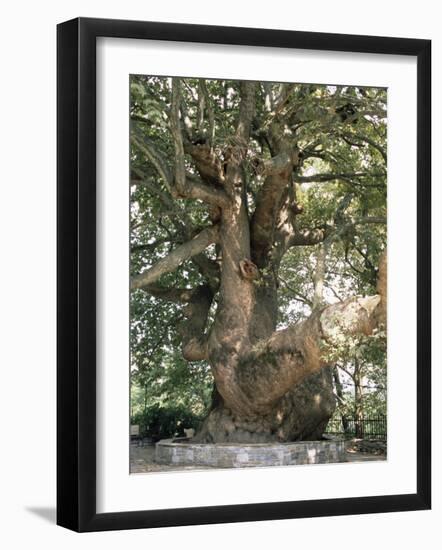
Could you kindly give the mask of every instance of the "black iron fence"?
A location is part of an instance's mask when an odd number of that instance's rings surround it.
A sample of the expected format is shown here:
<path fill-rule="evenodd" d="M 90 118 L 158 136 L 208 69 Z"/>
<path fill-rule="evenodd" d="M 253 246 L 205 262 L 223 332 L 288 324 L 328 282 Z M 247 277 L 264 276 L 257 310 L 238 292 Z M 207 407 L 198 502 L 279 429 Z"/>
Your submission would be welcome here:
<path fill-rule="evenodd" d="M 351 437 L 367 439 L 387 439 L 387 420 L 385 414 L 368 418 L 358 418 L 348 417 L 330 420 L 325 431 L 326 434 L 335 435 L 342 435 L 346 437 Z"/>

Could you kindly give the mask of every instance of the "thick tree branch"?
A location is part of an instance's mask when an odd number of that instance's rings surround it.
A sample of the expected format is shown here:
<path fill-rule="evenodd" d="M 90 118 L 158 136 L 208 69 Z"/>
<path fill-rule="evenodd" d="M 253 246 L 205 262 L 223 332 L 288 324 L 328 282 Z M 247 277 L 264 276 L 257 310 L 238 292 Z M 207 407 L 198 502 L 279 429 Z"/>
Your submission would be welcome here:
<path fill-rule="evenodd" d="M 190 179 L 186 179 L 186 187 L 185 191 L 177 191 L 172 193 L 178 198 L 190 198 L 197 199 L 209 204 L 222 208 L 227 208 L 229 201 L 227 194 L 222 189 L 209 186 L 201 182 L 195 180 L 194 178 Z"/>
<path fill-rule="evenodd" d="M 256 171 L 259 175 L 270 176 L 268 175 L 280 174 L 290 169 L 298 163 L 299 155 L 299 151 L 296 147 L 292 149 L 283 151 L 270 159 L 263 159 L 258 165 Z"/>
<path fill-rule="evenodd" d="M 149 243 L 139 244 L 135 244 L 131 245 L 131 253 L 145 251 L 153 252 L 155 249 L 164 244 L 173 242 L 174 243 L 179 243 L 180 241 L 179 237 L 171 235 L 166 237 L 157 239 L 156 241 Z"/>
<path fill-rule="evenodd" d="M 170 127 L 173 139 L 175 151 L 174 176 L 172 173 L 164 157 L 147 137 L 135 125 L 131 134 L 131 140 L 133 144 L 152 164 L 160 175 L 172 196 L 176 198 L 189 198 L 198 199 L 210 204 L 223 207 L 227 204 L 227 195 L 220 189 L 215 189 L 201 182 L 189 179 L 186 174 L 185 168 L 184 151 L 180 120 L 180 79 L 173 79 L 172 86 L 172 97 L 170 115 Z"/>
<path fill-rule="evenodd" d="M 292 174 L 294 167 L 299 164 L 299 151 L 297 147 L 289 144 L 288 140 L 282 138 L 283 133 L 280 125 L 275 122 L 269 130 L 269 134 L 272 148 L 276 153 L 272 158 L 262 161 L 257 168 L 257 172 L 262 175 L 266 174 L 267 176 L 256 197 L 256 205 L 251 224 L 252 258 L 259 268 L 265 267 L 269 259 L 269 254 L 275 242 L 275 232 L 278 224 L 285 215 L 290 226 L 296 214 L 300 212 L 296 204 L 295 189 L 292 183 Z M 286 209 L 281 208 L 286 202 Z"/>
<path fill-rule="evenodd" d="M 237 370 L 237 378 L 240 387 L 257 412 L 265 410 L 292 388 L 313 373 L 330 364 L 330 360 L 327 354 L 343 338 L 358 334 L 371 334 L 377 323 L 376 312 L 382 298 L 378 295 L 367 297 L 355 297 L 315 312 L 305 321 L 276 332 L 265 342 L 260 344 L 246 357 L 240 363 Z"/>
<path fill-rule="evenodd" d="M 384 326 L 386 318 L 386 293 L 387 289 L 386 260 L 386 252 L 380 259 L 378 282 L 378 295 L 366 297 L 352 297 L 340 303 L 316 310 L 305 321 L 273 333 L 267 341 L 259 343 L 252 351 L 239 362 L 236 373 L 239 386 L 245 397 L 257 412 L 262 412 L 308 376 L 330 364 L 330 352 L 334 352 L 347 339 L 353 335 L 371 335 L 376 327 Z"/>
<path fill-rule="evenodd" d="M 221 188 L 224 184 L 225 178 L 223 164 L 220 159 L 208 143 L 204 139 L 202 143 L 196 143 L 186 142 L 184 145 L 185 152 L 192 157 L 201 179 L 210 186 L 217 186 Z"/>
<path fill-rule="evenodd" d="M 294 246 L 311 246 L 321 243 L 330 237 L 335 236 L 339 233 L 345 230 L 358 225 L 373 224 L 378 224 L 382 225 L 387 223 L 386 217 L 382 216 L 375 216 L 371 217 L 363 217 L 348 221 L 341 225 L 327 225 L 321 228 L 304 229 L 296 232 L 289 238 L 287 248 Z"/>
<path fill-rule="evenodd" d="M 286 170 L 285 172 L 267 177 L 264 183 L 258 192 L 256 200 L 256 207 L 251 222 L 251 238 L 252 258 L 259 268 L 264 267 L 267 262 L 269 253 L 273 246 L 274 242 L 274 235 L 277 221 L 282 203 L 283 196 L 290 183 L 290 171 Z"/>
<path fill-rule="evenodd" d="M 193 290 L 185 288 L 168 288 L 153 284 L 143 286 L 143 290 L 155 297 L 161 299 L 165 301 L 176 303 L 187 303 L 191 299 Z"/>
<path fill-rule="evenodd" d="M 167 256 L 158 261 L 155 265 L 144 272 L 134 277 L 131 282 L 131 289 L 143 288 L 148 285 L 150 285 L 159 279 L 164 274 L 175 270 L 184 262 L 205 250 L 211 244 L 217 242 L 218 238 L 218 226 L 213 226 L 204 230 L 191 240 L 179 246 L 175 249 Z"/>
<path fill-rule="evenodd" d="M 174 193 L 176 197 L 201 199 L 199 200 L 224 208 L 227 204 L 227 197 L 222 189 L 217 189 L 186 177 L 184 154 L 184 148 L 182 136 L 179 111 L 180 99 L 180 79 L 175 77 L 172 81 L 172 96 L 170 121 L 175 150 L 175 189 Z"/>
<path fill-rule="evenodd" d="M 222 265 L 220 287 L 220 300 L 210 336 L 212 343 L 212 352 L 223 347 L 222 342 L 226 339 L 224 323 L 228 323 L 229 339 L 233 348 L 238 349 L 247 342 L 249 336 L 248 332 L 254 309 L 255 289 L 254 281 L 244 276 L 241 265 L 250 265 L 250 236 L 243 163 L 247 153 L 251 123 L 255 108 L 255 93 L 256 83 L 241 82 L 241 100 L 239 110 L 239 117 L 235 134 L 232 138 L 229 157 L 226 163 L 226 176 L 225 187 L 230 199 L 230 206 L 221 212 L 220 229 L 220 238 L 219 242 L 222 256 Z"/>
<path fill-rule="evenodd" d="M 356 172 L 352 173 L 327 173 L 317 174 L 309 176 L 305 176 L 295 175 L 293 180 L 300 183 L 319 183 L 338 180 L 342 180 L 346 181 L 357 178 L 367 178 L 365 177 L 380 178 L 385 177 L 385 173 L 379 172 L 372 173 L 364 172 Z"/>
<path fill-rule="evenodd" d="M 244 179 L 241 167 L 243 161 L 247 154 L 251 128 L 251 124 L 255 111 L 255 101 L 256 83 L 252 82 L 241 82 L 240 87 L 240 94 L 241 98 L 239 108 L 239 113 L 234 136 L 230 137 L 232 145 L 225 151 L 225 177 L 224 186 L 230 198 L 234 199 L 235 195 L 242 194 L 244 190 Z"/>
<path fill-rule="evenodd" d="M 288 247 L 297 246 L 309 246 L 318 244 L 324 241 L 331 232 L 326 228 L 315 228 L 311 229 L 306 229 L 298 231 L 290 238 L 288 243 Z"/>
<path fill-rule="evenodd" d="M 132 184 L 145 186 L 155 195 L 160 199 L 165 208 L 164 212 L 169 216 L 177 232 L 176 239 L 170 239 L 180 244 L 184 241 L 189 240 L 195 232 L 192 222 L 186 212 L 166 191 L 162 191 L 156 182 L 149 179 L 145 178 L 143 173 L 134 167 L 133 171 L 139 179 L 130 180 Z M 210 259 L 202 252 L 190 258 L 195 265 L 214 291 L 218 287 L 220 278 L 219 267 L 214 261 Z"/>
<path fill-rule="evenodd" d="M 373 217 L 367 216 L 369 217 L 364 217 L 355 219 L 353 223 L 355 225 L 376 224 L 380 224 L 382 225 L 387 223 L 387 218 L 384 216 L 371 216 Z"/>
<path fill-rule="evenodd" d="M 248 142 L 252 120 L 255 113 L 255 104 L 256 82 L 244 81 L 240 83 L 241 93 L 241 101 L 239 111 L 239 117 L 235 135 L 237 140 L 244 144 Z"/>
<path fill-rule="evenodd" d="M 185 304 L 183 311 L 185 320 L 180 323 L 178 330 L 180 334 L 182 342 L 182 353 L 184 358 L 188 361 L 198 361 L 208 359 L 207 336 L 205 333 L 208 315 L 213 298 L 213 291 L 206 285 L 193 289 L 166 288 L 155 285 L 148 285 L 143 287 L 143 290 L 156 297 L 166 301 L 177 303 Z"/>
<path fill-rule="evenodd" d="M 207 286 L 201 286 L 193 291 L 191 297 L 183 311 L 186 319 L 179 328 L 179 330 L 182 340 L 182 353 L 184 358 L 188 361 L 199 361 L 208 359 L 208 339 L 205 331 L 209 312 L 213 297 L 213 291 Z"/>

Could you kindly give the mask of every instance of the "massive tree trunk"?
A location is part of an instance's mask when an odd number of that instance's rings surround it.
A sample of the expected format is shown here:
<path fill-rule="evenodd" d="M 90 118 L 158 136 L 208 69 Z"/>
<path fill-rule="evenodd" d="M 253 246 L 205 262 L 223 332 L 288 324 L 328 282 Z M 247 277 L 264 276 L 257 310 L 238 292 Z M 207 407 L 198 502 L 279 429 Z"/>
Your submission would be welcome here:
<path fill-rule="evenodd" d="M 208 356 L 214 375 L 217 389 L 210 413 L 197 437 L 197 441 L 216 442 L 247 442 L 288 441 L 320 438 L 335 408 L 332 375 L 327 355 L 328 348 L 344 334 L 364 333 L 369 334 L 374 327 L 380 299 L 376 296 L 367 298 L 352 298 L 343 303 L 325 308 L 316 312 L 307 320 L 289 328 L 273 332 L 269 337 L 252 344 L 252 337 L 257 331 L 242 330 L 240 339 L 235 330 L 242 320 L 232 315 L 217 315 L 214 327 L 209 337 Z M 264 333 L 270 314 L 257 320 L 252 316 L 247 326 L 259 325 Z"/>
<path fill-rule="evenodd" d="M 195 440 L 203 442 L 262 442 L 320 438 L 335 408 L 329 353 L 343 336 L 362 333 L 369 335 L 385 319 L 386 291 L 386 259 L 381 262 L 378 295 L 367 297 L 356 296 L 334 305 L 323 307 L 318 292 L 311 317 L 297 324 L 277 331 L 278 293 L 277 277 L 282 257 L 291 246 L 308 245 L 323 242 L 329 234 L 325 227 L 302 232 L 296 231 L 296 217 L 303 209 L 297 202 L 293 176 L 301 162 L 299 152 L 287 129 L 282 127 L 277 118 L 270 124 L 266 139 L 271 148 L 272 158 L 260 163 L 256 170 L 263 183 L 257 197 L 253 214 L 249 215 L 243 166 L 247 153 L 255 102 L 255 83 L 242 83 L 241 101 L 235 133 L 222 164 L 207 144 L 184 143 L 179 120 L 179 82 L 174 78 L 171 114 L 171 127 L 175 148 L 175 176 L 162 171 L 175 196 L 202 200 L 212 208 L 213 227 L 204 230 L 146 271 L 133 279 L 131 288 L 141 288 L 157 295 L 187 304 L 184 312 L 187 319 L 181 328 L 184 357 L 189 360 L 207 360 L 212 370 L 216 388 L 211 409 Z M 160 275 L 175 269 L 180 262 L 197 256 L 211 243 L 216 243 L 220 251 L 220 268 L 208 285 L 192 290 L 171 289 L 170 293 L 153 285 Z M 192 157 L 201 180 L 187 177 L 184 164 L 185 152 Z M 205 326 L 215 292 L 219 298 L 212 326 Z M 322 286 L 323 272 L 317 272 L 317 287 Z M 279 100 L 284 102 L 284 89 Z"/>
<path fill-rule="evenodd" d="M 330 368 L 324 368 L 319 372 L 309 376 L 301 383 L 297 385 L 273 403 L 267 414 L 251 412 L 247 414 L 241 413 L 237 414 L 227 406 L 219 393 L 215 392 L 211 409 L 199 432 L 194 439 L 198 442 L 211 442 L 260 443 L 276 441 L 313 440 L 320 439 L 331 416 L 335 409 L 335 401 Z"/>

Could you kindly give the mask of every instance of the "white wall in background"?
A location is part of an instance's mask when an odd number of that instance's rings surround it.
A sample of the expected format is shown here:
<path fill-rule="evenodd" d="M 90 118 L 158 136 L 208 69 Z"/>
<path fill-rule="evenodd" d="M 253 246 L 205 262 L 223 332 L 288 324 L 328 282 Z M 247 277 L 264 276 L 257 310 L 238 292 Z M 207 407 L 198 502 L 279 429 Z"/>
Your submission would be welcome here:
<path fill-rule="evenodd" d="M 344 0 L 305 2 L 289 2 L 282 0 L 246 2 L 231 0 L 215 3 L 206 1 L 126 2 L 111 0 L 50 2 L 41 0 L 7 3 L 2 7 L 0 109 L 1 150 L 0 177 L 1 270 L 0 275 L 0 364 L 1 368 L 0 413 L 0 545 L 9 550 L 29 547 L 68 550 L 75 548 L 93 549 L 150 548 L 210 549 L 254 547 L 259 550 L 281 544 L 314 550 L 325 545 L 329 550 L 353 547 L 357 549 L 434 547 L 433 540 L 439 540 L 442 513 L 440 469 L 434 468 L 434 511 L 193 527 L 77 535 L 54 525 L 55 505 L 55 151 L 55 23 L 80 16 L 182 22 L 344 33 L 382 35 L 433 39 L 433 96 L 440 96 L 442 84 L 442 42 L 438 3 L 430 0 L 394 2 L 375 0 L 362 4 Z M 442 143 L 440 101 L 435 101 L 433 108 L 434 191 L 433 200 L 435 214 L 434 243 L 441 233 L 440 215 L 442 174 L 440 158 Z M 439 284 L 434 284 L 434 327 L 435 343 L 433 388 L 441 388 L 441 293 Z M 441 400 L 434 390 L 434 465 L 441 464 Z M 438 245 L 434 247 L 434 282 L 441 279 L 441 258 Z"/>

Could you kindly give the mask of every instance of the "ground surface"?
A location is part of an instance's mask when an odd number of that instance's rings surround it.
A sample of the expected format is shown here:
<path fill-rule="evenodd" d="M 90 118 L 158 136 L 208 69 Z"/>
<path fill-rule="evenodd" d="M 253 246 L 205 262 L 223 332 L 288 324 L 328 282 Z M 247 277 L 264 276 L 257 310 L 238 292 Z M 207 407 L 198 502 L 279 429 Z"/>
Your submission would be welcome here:
<path fill-rule="evenodd" d="M 144 473 L 168 471 L 191 470 L 195 470 L 210 469 L 210 467 L 205 468 L 200 466 L 172 466 L 155 463 L 155 445 L 147 445 L 139 446 L 135 444 L 131 444 L 130 449 L 130 473 Z M 375 454 L 368 452 L 360 452 L 358 449 L 361 445 L 350 443 L 347 449 L 347 456 L 348 462 L 355 462 L 378 461 L 386 460 L 386 454 Z"/>

